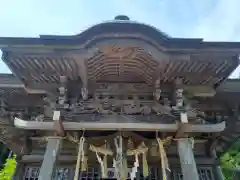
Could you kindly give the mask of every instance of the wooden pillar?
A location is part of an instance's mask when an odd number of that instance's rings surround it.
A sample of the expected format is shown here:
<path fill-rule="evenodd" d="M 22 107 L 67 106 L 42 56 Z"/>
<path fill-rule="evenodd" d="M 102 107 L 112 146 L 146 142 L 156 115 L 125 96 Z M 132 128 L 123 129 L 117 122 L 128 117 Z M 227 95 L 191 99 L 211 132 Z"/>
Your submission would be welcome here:
<path fill-rule="evenodd" d="M 52 180 L 55 171 L 55 167 L 58 156 L 60 152 L 62 141 L 62 137 L 61 137 L 55 136 L 57 137 L 48 137 L 47 141 L 47 145 L 43 161 L 40 171 L 38 179 L 41 180 Z"/>
<path fill-rule="evenodd" d="M 180 160 L 181 167 L 183 176 L 183 180 L 199 180 L 199 178 L 198 173 L 194 156 L 192 149 L 192 142 L 187 138 L 182 138 L 177 141 L 178 149 Z"/>

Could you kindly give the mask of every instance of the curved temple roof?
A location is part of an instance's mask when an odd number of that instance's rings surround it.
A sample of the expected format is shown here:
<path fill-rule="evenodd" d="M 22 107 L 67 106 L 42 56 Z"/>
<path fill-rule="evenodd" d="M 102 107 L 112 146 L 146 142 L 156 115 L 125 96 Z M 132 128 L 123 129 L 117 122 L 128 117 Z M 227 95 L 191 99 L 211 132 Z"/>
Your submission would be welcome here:
<path fill-rule="evenodd" d="M 239 50 L 240 43 L 236 42 L 204 42 L 202 38 L 177 38 L 171 37 L 165 33 L 159 30 L 152 26 L 138 22 L 132 21 L 126 16 L 120 15 L 121 16 L 116 16 L 114 20 L 108 21 L 101 23 L 95 25 L 76 35 L 69 35 L 65 36 L 59 35 L 40 35 L 40 38 L 30 38 L 0 37 L 0 47 L 4 48 L 8 45 L 66 45 L 81 44 L 87 41 L 93 37 L 100 34 L 109 34 L 114 33 L 116 37 L 118 33 L 141 34 L 145 35 L 149 37 L 153 40 L 169 48 L 196 48 L 196 47 L 200 48 L 207 47 L 226 48 L 230 49 L 235 48 Z"/>
<path fill-rule="evenodd" d="M 239 49 L 240 43 L 236 42 L 204 42 L 202 38 L 177 38 L 171 37 L 165 33 L 159 30 L 152 26 L 134 21 L 131 21 L 127 16 L 121 15 L 120 16 L 116 16 L 114 20 L 101 23 L 95 25 L 76 35 L 69 35 L 65 36 L 57 35 L 40 35 L 40 38 L 26 38 L 4 37 L 0 37 L 0 47 L 4 48 L 6 44 L 7 45 L 55 45 L 78 44 L 80 44 L 86 41 L 99 34 L 114 33 L 114 34 L 118 33 L 143 34 L 163 45 L 172 48 L 180 47 L 184 48 L 205 47 L 230 48 L 235 48 Z"/>
<path fill-rule="evenodd" d="M 0 43 L 3 48 L 5 44 L 12 45 L 52 45 L 81 44 L 87 41 L 93 37 L 100 34 L 108 34 L 112 33 L 117 34 L 115 33 L 143 34 L 150 37 L 152 39 L 157 41 L 161 44 L 169 45 L 171 44 L 175 46 L 179 45 L 181 46 L 188 44 L 190 48 L 195 43 L 196 45 L 203 41 L 203 39 L 177 38 L 173 38 L 169 36 L 165 33 L 159 30 L 152 26 L 132 21 L 126 16 L 116 16 L 114 20 L 108 21 L 101 23 L 95 25 L 76 35 L 69 35 L 65 36 L 59 35 L 40 35 L 40 38 L 25 38 L 3 37 L 0 39 Z"/>
<path fill-rule="evenodd" d="M 66 75 L 70 80 L 77 80 L 80 78 L 84 85 L 90 82 L 115 80 L 122 81 L 127 80 L 130 82 L 144 82 L 150 85 L 154 85 L 156 80 L 160 79 L 161 84 L 171 84 L 176 78 L 180 77 L 184 79 L 184 83 L 190 85 L 199 85 L 216 86 L 229 76 L 232 71 L 237 67 L 239 61 L 240 43 L 234 42 L 205 42 L 201 39 L 177 38 L 173 38 L 151 26 L 129 20 L 127 16 L 117 16 L 115 20 L 101 23 L 91 27 L 79 34 L 71 36 L 61 36 L 43 35 L 38 38 L 22 38 L 4 37 L 0 38 L 0 47 L 3 52 L 3 60 L 17 77 L 27 85 L 43 83 L 59 83 L 59 75 Z"/>
<path fill-rule="evenodd" d="M 114 20 L 108 21 L 101 23 L 95 25 L 76 35 L 69 35 L 65 36 L 59 35 L 40 35 L 40 38 L 26 38 L 4 37 L 0 37 L 0 47 L 4 48 L 7 45 L 66 45 L 81 44 L 87 41 L 93 37 L 100 34 L 107 34 L 113 33 L 116 35 L 117 33 L 142 34 L 147 36 L 161 44 L 170 48 L 195 48 L 208 47 L 227 48 L 232 49 L 230 48 L 235 48 L 239 49 L 240 45 L 238 42 L 204 42 L 202 38 L 177 38 L 171 37 L 165 33 L 159 30 L 152 26 L 134 21 L 131 21 L 127 16 L 119 15 L 121 16 L 116 16 Z"/>

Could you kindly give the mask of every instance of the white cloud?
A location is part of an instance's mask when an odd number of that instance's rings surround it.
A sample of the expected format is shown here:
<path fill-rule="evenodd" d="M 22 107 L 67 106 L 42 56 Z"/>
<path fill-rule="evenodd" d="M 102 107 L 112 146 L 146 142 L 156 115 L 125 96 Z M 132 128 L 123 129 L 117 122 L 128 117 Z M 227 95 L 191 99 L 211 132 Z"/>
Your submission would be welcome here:
<path fill-rule="evenodd" d="M 203 17 L 199 19 L 196 26 L 191 34 L 192 37 L 204 37 L 205 40 L 212 41 L 240 41 L 240 31 L 236 31 L 240 29 L 240 18 L 239 13 L 240 1 L 238 0 L 219 0 L 215 7 L 208 13 Z"/>
<path fill-rule="evenodd" d="M 191 34 L 192 37 L 202 37 L 207 41 L 240 41 L 240 14 L 239 16 L 240 1 L 238 0 L 219 0 L 215 7 L 204 17 L 199 19 L 196 26 Z M 239 67 L 231 74 L 230 78 L 238 78 L 240 74 L 240 67 Z"/>

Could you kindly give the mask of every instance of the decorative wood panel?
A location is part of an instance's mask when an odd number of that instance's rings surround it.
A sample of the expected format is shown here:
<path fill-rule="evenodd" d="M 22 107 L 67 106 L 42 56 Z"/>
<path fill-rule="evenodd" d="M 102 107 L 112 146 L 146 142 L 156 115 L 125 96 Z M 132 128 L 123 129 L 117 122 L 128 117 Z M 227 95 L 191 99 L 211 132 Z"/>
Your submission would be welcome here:
<path fill-rule="evenodd" d="M 199 169 L 198 167 L 199 180 L 214 180 L 213 174 L 211 168 L 207 168 L 206 166 L 206 168 L 200 167 Z M 172 171 L 172 176 L 173 180 L 183 180 L 183 174 L 182 176 L 181 170 L 175 170 L 177 171 Z"/>
<path fill-rule="evenodd" d="M 72 175 L 72 170 L 71 172 L 72 168 L 66 167 L 60 167 L 58 168 L 57 168 L 53 177 L 53 180 L 67 180 L 71 179 Z M 38 180 L 39 172 L 40 172 L 40 168 L 38 167 L 26 167 L 24 175 L 23 180 Z"/>
<path fill-rule="evenodd" d="M 61 167 L 57 168 L 54 175 L 53 180 L 72 180 L 74 176 L 74 168 L 68 167 Z M 79 174 L 79 180 L 100 180 L 101 178 L 101 173 L 99 168 L 88 168 L 88 171 Z M 26 167 L 24 175 L 23 180 L 38 180 L 39 173 L 40 169 L 40 167 Z M 137 173 L 137 179 L 135 180 L 159 180 L 161 177 L 159 172 L 159 168 L 155 168 L 151 167 L 149 170 L 149 176 L 148 178 L 144 178 L 141 171 Z M 109 167 L 108 174 L 109 179 L 114 179 L 114 169 Z M 130 177 L 129 179 L 126 180 L 130 180 Z"/>
<path fill-rule="evenodd" d="M 58 167 L 55 172 L 53 180 L 72 180 L 74 176 L 74 168 L 70 167 Z M 142 174 L 142 170 L 138 171 L 136 180 L 160 180 L 162 179 L 161 174 L 161 168 L 151 167 L 149 169 L 149 176 L 148 178 L 144 178 Z M 80 173 L 79 180 L 99 180 L 101 179 L 101 175 L 100 170 L 99 168 L 88 168 L 88 172 Z M 38 180 L 38 177 L 40 169 L 39 167 L 26 167 L 24 176 L 23 180 Z M 199 176 L 199 180 L 214 180 L 212 169 L 207 167 L 199 167 L 198 170 Z M 180 169 L 173 169 L 171 175 L 171 180 L 183 180 L 183 177 Z M 109 179 L 114 179 L 114 169 L 110 168 L 109 167 L 108 175 Z"/>

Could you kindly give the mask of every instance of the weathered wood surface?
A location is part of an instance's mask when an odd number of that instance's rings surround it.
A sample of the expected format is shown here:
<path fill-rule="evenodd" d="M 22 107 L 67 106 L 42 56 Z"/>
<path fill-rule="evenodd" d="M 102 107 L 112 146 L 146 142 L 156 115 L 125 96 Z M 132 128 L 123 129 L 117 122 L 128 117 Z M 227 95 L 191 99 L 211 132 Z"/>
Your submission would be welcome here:
<path fill-rule="evenodd" d="M 155 131 L 157 130 L 163 132 L 175 132 L 179 129 L 179 125 L 178 123 L 174 124 L 168 124 L 154 123 L 146 122 L 128 121 L 121 119 L 122 118 L 117 119 L 112 116 L 112 118 L 106 119 L 102 119 L 101 121 L 91 122 L 83 122 L 85 121 L 79 122 L 63 122 L 64 129 L 67 130 L 79 130 L 83 129 L 94 130 L 127 130 L 132 131 L 130 130 L 147 131 Z M 53 125 L 55 124 L 52 122 L 44 122 L 28 121 L 17 118 L 15 118 L 14 121 L 14 125 L 18 128 L 33 130 L 54 130 Z M 187 132 L 219 132 L 223 131 L 225 128 L 225 122 L 221 122 L 223 123 L 213 124 L 185 124 L 186 127 L 187 125 Z"/>
<path fill-rule="evenodd" d="M 75 81 L 82 74 L 78 71 L 82 67 L 78 65 L 77 61 L 87 59 L 88 76 L 92 75 L 91 80 L 112 80 L 117 81 L 122 79 L 134 82 L 141 80 L 151 84 L 155 75 L 156 67 L 161 67 L 158 71 L 160 75 L 165 73 L 165 76 L 161 76 L 161 79 L 164 83 L 171 82 L 177 77 L 181 76 L 185 78 L 185 83 L 196 84 L 209 84 L 214 85 L 226 78 L 229 74 L 229 69 L 234 70 L 238 64 L 238 58 L 235 53 L 212 52 L 220 49 L 208 50 L 208 52 L 201 49 L 201 53 L 198 52 L 186 51 L 179 53 L 166 51 L 164 50 L 169 48 L 162 46 L 157 43 L 154 43 L 154 39 L 150 39 L 146 37 L 133 34 L 126 35 L 119 32 L 117 37 L 115 37 L 110 34 L 97 34 L 81 46 L 92 44 L 88 47 L 84 48 L 79 48 L 81 52 L 85 49 L 85 53 L 94 49 L 98 49 L 98 52 L 87 58 L 79 53 L 78 59 L 70 54 L 74 54 L 73 50 L 67 51 L 70 49 L 61 49 L 61 53 L 52 52 L 36 53 L 26 53 L 30 50 L 27 48 L 19 48 L 12 49 L 10 53 L 4 51 L 4 56 L 3 60 L 7 62 L 11 69 L 13 69 L 20 79 L 25 79 L 29 84 L 33 84 L 37 82 L 45 83 L 48 82 L 57 82 L 58 80 L 55 73 L 64 75 Z M 178 69 L 178 74 L 174 69 Z M 195 77 L 191 76 L 196 73 Z M 105 38 L 97 39 L 101 37 L 105 37 Z M 135 50 L 134 52 L 130 51 L 133 49 Z M 149 72 L 145 70 L 149 68 Z M 119 76 L 115 76 L 121 72 Z M 138 76 L 140 72 L 142 76 Z M 100 68 L 93 68 L 96 66 Z M 196 68 L 200 66 L 203 68 Z M 188 73 L 189 71 L 194 73 Z M 117 77 L 117 79 L 112 78 Z"/>
<path fill-rule="evenodd" d="M 41 98 L 41 95 L 51 94 L 55 99 L 56 91 L 59 85 L 59 77 L 65 75 L 75 86 L 69 89 L 79 92 L 83 85 L 90 92 L 89 96 L 93 96 L 92 92 L 102 95 L 117 95 L 111 98 L 114 99 L 119 95 L 133 95 L 140 94 L 141 98 L 152 99 L 148 97 L 155 91 L 153 85 L 158 78 L 161 91 L 166 91 L 167 97 L 170 95 L 172 86 L 176 78 L 183 77 L 183 89 L 189 92 L 193 96 L 213 97 L 215 93 L 215 85 L 219 85 L 239 64 L 239 55 L 240 43 L 229 43 L 205 42 L 200 39 L 186 39 L 172 38 L 167 36 L 153 28 L 139 23 L 115 22 L 113 23 L 103 23 L 93 27 L 82 34 L 74 36 L 63 37 L 53 36 L 42 36 L 39 38 L 0 38 L 0 46 L 3 50 L 3 59 L 11 69 L 17 77 L 10 82 L 6 77 L 0 79 L 0 88 L 2 96 L 10 97 L 8 110 L 14 113 L 19 113 L 19 119 L 15 119 L 16 128 L 30 130 L 54 130 L 54 122 L 35 122 L 20 120 L 26 118 L 27 120 L 34 116 L 28 112 L 35 113 L 43 113 L 47 114 L 44 108 L 52 110 L 50 105 L 46 107 Z M 159 118 L 159 122 L 154 122 L 147 120 L 140 119 L 132 120 L 127 120 L 121 117 L 117 119 L 113 116 L 106 117 L 89 121 L 85 119 L 81 119 L 77 116 L 70 116 L 70 122 L 64 121 L 65 130 L 78 130 L 82 129 L 99 130 L 123 130 L 175 132 L 179 132 L 178 136 L 184 133 L 201 132 L 211 133 L 224 131 L 225 123 L 211 124 L 185 124 L 181 126 L 172 122 L 166 123 L 160 120 L 168 118 Z M 111 91 L 106 90 L 98 91 L 95 85 L 102 82 L 107 83 L 141 83 L 149 88 L 139 87 L 133 89 L 117 88 Z M 215 115 L 217 111 L 225 111 L 221 115 L 225 117 L 225 112 L 232 108 L 227 106 L 223 100 L 221 106 L 216 106 L 217 102 L 210 106 L 208 99 L 200 107 L 196 107 L 197 110 L 210 112 Z M 240 92 L 224 87 L 216 91 Z M 232 136 L 224 136 L 221 143 L 230 141 Z M 11 136 L 14 130 L 4 134 L 3 138 Z M 93 35 L 94 29 L 100 33 Z M 73 94 L 70 93 L 66 96 L 73 97 Z M 150 32 L 143 31 L 146 27 Z M 170 88 L 165 88 L 165 86 L 170 84 Z M 235 83 L 230 86 L 238 87 Z M 22 116 L 24 111 L 26 117 Z M 77 98 L 79 94 L 74 94 Z M 216 122 L 216 117 L 212 120 Z M 9 138 L 7 142 L 12 142 Z M 11 92 L 15 92 L 16 96 Z M 117 33 L 117 36 L 112 34 Z M 141 105 L 146 104 L 141 102 Z"/>
<path fill-rule="evenodd" d="M 4 143 L 9 149 L 18 155 L 22 155 L 28 152 L 29 148 L 27 142 L 26 134 L 20 130 L 18 130 L 14 127 L 13 122 L 10 117 L 0 117 L 0 133 L 1 133 L 0 137 L 0 141 Z"/>

